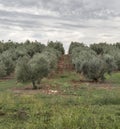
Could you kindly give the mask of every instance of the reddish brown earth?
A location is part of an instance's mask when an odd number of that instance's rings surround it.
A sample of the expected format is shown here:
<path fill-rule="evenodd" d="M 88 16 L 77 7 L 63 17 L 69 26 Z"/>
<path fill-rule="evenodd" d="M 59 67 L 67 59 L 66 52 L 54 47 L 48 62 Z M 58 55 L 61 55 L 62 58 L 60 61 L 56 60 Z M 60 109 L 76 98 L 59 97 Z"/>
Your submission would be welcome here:
<path fill-rule="evenodd" d="M 59 61 L 58 60 L 57 72 L 60 73 L 64 72 L 65 71 L 72 71 L 73 69 L 73 65 L 71 63 L 70 55 L 68 54 L 66 55 L 62 55 Z"/>

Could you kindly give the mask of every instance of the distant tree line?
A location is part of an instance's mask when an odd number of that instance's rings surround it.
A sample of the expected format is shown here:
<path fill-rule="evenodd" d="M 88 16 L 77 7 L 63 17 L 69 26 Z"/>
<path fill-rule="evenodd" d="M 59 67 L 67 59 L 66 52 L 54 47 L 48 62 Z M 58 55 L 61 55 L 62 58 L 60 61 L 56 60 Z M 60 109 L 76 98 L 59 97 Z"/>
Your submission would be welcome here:
<path fill-rule="evenodd" d="M 9 40 L 10 41 L 4 42 L 5 41 L 0 41 L 0 78 L 2 78 L 8 76 L 12 73 L 15 73 L 16 79 L 21 82 L 24 82 L 31 81 L 34 89 L 37 89 L 37 83 L 40 83 L 42 78 L 47 77 L 50 72 L 56 71 L 59 58 L 65 53 L 64 48 L 62 43 L 58 41 L 55 42 L 51 41 L 46 45 L 42 44 L 41 43 L 36 41 L 32 42 L 28 40 L 25 41 L 20 43 Z M 76 72 L 81 74 L 86 78 L 93 81 L 104 81 L 105 79 L 105 73 L 110 74 L 114 71 L 116 70 L 120 70 L 120 43 L 112 44 L 102 43 L 96 44 L 92 44 L 88 47 L 82 43 L 76 42 L 71 42 L 69 49 L 69 53 L 71 58 L 72 64 L 73 64 L 76 71 Z"/>

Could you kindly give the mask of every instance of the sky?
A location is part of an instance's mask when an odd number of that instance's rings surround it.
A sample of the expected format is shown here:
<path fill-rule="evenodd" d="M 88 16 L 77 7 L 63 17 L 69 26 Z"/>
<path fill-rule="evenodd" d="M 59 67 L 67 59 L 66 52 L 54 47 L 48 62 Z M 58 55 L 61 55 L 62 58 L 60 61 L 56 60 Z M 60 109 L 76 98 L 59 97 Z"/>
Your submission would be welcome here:
<path fill-rule="evenodd" d="M 67 50 L 69 45 L 71 41 L 83 42 L 88 45 L 92 43 L 105 42 L 112 43 L 119 42 L 120 40 L 120 0 L 0 0 L 0 40 L 4 40 L 6 41 L 10 39 L 10 40 L 17 41 L 24 41 L 28 39 L 33 41 L 36 40 L 40 42 L 45 44 L 49 41 L 61 41 L 64 45 L 65 49 Z"/>

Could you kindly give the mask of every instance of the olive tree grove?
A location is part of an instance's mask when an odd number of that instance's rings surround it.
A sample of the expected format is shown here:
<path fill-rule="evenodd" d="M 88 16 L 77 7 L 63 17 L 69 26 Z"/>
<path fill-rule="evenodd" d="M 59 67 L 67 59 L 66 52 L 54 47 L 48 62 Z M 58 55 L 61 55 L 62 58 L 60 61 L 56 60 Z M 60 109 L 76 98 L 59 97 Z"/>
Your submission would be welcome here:
<path fill-rule="evenodd" d="M 69 49 L 69 54 L 70 52 L 72 62 L 75 67 L 76 72 L 83 74 L 85 77 L 89 79 L 98 82 L 96 81 L 100 81 L 98 80 L 104 81 L 106 73 L 111 74 L 111 72 L 119 68 L 119 56 L 120 50 L 112 45 L 108 45 L 104 43 L 96 44 L 94 44 L 89 47 L 82 45 L 84 44 L 74 42 L 74 43 L 72 42 Z M 109 54 L 112 52 L 114 54 Z"/>

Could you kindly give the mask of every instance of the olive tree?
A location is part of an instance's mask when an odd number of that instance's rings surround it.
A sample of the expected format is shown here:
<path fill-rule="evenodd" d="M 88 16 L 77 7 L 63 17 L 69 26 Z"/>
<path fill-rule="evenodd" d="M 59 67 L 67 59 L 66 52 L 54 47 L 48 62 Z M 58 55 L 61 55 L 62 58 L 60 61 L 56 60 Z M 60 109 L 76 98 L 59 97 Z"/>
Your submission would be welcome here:
<path fill-rule="evenodd" d="M 91 58 L 91 60 L 84 62 L 83 66 L 82 64 L 82 69 L 83 75 L 89 79 L 90 79 L 97 82 L 97 81 L 102 80 L 102 81 L 106 78 L 104 76 L 106 72 L 106 65 L 104 61 L 99 58 L 95 57 L 93 58 Z"/>
<path fill-rule="evenodd" d="M 93 54 L 90 50 L 89 52 L 85 50 L 81 50 L 83 51 L 80 51 L 78 55 L 79 55 L 78 58 L 74 58 L 75 64 L 75 68 L 78 73 L 82 73 L 86 78 L 91 79 L 95 81 L 97 81 L 100 77 L 100 75 L 101 73 L 97 71 L 100 71 L 101 69 L 99 65 L 101 65 L 100 62 L 101 64 L 100 60 L 97 59 L 96 54 L 95 56 L 93 51 Z"/>
<path fill-rule="evenodd" d="M 16 76 L 18 81 L 24 82 L 31 81 L 33 86 L 33 89 L 37 89 L 36 81 L 38 80 L 41 81 L 41 79 L 47 76 L 49 72 L 48 62 L 40 55 L 42 54 L 36 54 L 38 55 L 33 55 L 35 56 L 31 59 L 27 58 L 29 57 L 24 57 L 19 60 L 16 67 Z"/>
<path fill-rule="evenodd" d="M 77 72 L 82 74 L 88 79 L 92 80 L 96 82 L 100 80 L 102 80 L 102 82 L 105 78 L 104 76 L 107 71 L 107 67 L 105 66 L 107 66 L 104 60 L 100 58 L 97 57 L 97 56 L 90 54 L 92 55 L 87 54 L 87 52 L 84 52 L 85 56 L 84 55 L 80 55 L 79 58 L 76 59 L 75 64 L 75 68 Z M 86 56 L 89 55 L 88 57 Z"/>

